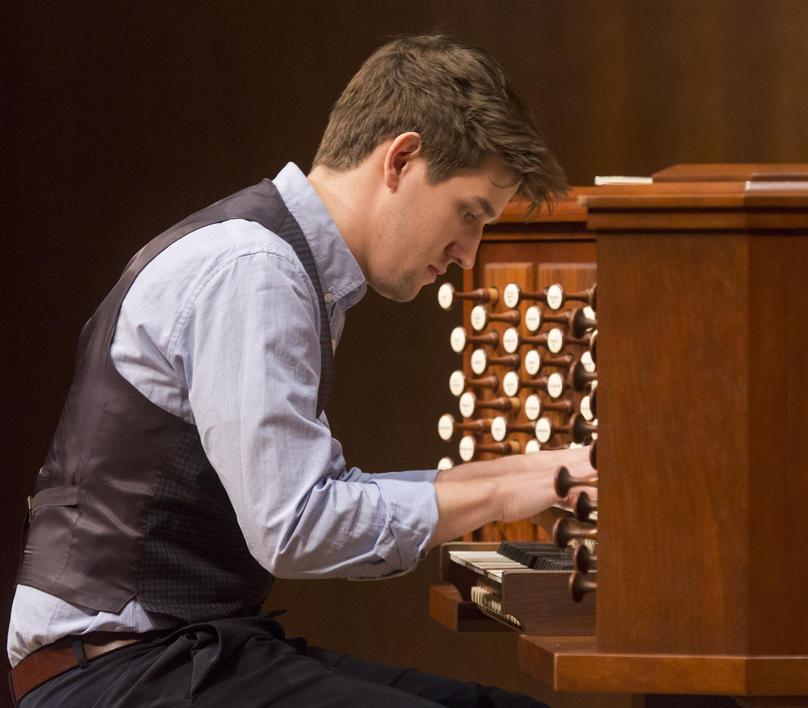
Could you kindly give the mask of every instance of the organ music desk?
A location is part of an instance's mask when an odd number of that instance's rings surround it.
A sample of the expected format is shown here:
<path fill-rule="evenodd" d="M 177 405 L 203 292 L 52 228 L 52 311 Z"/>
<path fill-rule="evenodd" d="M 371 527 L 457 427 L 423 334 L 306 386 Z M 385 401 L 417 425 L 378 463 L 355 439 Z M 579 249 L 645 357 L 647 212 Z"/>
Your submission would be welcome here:
<path fill-rule="evenodd" d="M 569 511 L 557 509 L 517 524 L 492 524 L 442 549 L 442 582 L 430 589 L 430 616 L 456 631 L 517 630 L 520 668 L 556 690 L 645 694 L 711 694 L 736 696 L 743 705 L 808 705 L 808 320 L 808 165 L 679 165 L 654 174 L 653 183 L 572 189 L 551 213 L 531 218 L 515 203 L 484 236 L 475 269 L 466 273 L 462 293 L 443 293 L 443 306 L 462 301 L 466 339 L 462 343 L 462 376 L 454 374 L 453 393 L 467 395 L 461 417 L 441 418 L 441 434 L 465 460 L 536 450 L 540 416 L 546 418 L 542 448 L 596 440 L 599 505 L 596 514 L 596 573 L 589 573 L 580 604 L 569 598 L 568 570 L 535 571 L 516 564 L 494 572 L 468 561 L 468 552 L 494 552 L 503 539 L 552 543 L 550 528 Z M 597 322 L 571 336 L 572 312 L 584 306 Z M 556 284 L 579 298 L 552 309 L 548 289 Z M 535 349 L 548 364 L 526 373 L 528 352 Z M 551 351 L 549 330 L 557 326 L 566 339 Z M 590 410 L 594 378 L 597 382 L 597 416 Z M 590 425 L 575 437 L 575 417 Z M 511 391 L 502 392 L 503 380 L 510 371 Z"/>

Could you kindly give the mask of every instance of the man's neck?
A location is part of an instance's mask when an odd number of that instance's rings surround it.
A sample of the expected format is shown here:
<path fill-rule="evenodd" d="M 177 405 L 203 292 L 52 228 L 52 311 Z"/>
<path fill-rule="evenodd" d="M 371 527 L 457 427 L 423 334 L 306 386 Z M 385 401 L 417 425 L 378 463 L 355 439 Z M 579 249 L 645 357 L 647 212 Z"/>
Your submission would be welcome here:
<path fill-rule="evenodd" d="M 308 180 L 326 207 L 330 215 L 363 272 L 367 276 L 366 255 L 368 234 L 366 228 L 369 199 L 368 185 L 365 177 L 360 170 L 351 170 L 343 172 L 336 172 L 318 165 L 313 168 L 308 176 Z"/>

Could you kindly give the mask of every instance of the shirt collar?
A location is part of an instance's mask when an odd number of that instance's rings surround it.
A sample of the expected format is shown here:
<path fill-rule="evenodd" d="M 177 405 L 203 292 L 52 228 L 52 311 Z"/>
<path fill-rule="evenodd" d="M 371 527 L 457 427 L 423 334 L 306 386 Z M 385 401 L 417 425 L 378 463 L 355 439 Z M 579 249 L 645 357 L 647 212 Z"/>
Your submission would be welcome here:
<path fill-rule="evenodd" d="M 328 293 L 346 309 L 357 303 L 366 294 L 367 284 L 364 275 L 356 260 L 321 199 L 304 174 L 295 163 L 289 162 L 278 174 L 273 181 L 285 204 L 300 226 L 311 248 L 324 294 Z"/>

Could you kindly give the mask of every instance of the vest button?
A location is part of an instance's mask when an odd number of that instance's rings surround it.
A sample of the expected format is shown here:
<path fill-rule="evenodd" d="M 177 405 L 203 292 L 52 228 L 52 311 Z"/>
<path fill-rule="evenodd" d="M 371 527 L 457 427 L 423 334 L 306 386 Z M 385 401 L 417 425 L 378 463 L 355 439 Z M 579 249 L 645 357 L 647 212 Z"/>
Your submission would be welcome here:
<path fill-rule="evenodd" d="M 325 302 L 330 303 L 334 300 L 334 298 L 331 292 L 327 292 L 324 294 L 324 298 Z"/>

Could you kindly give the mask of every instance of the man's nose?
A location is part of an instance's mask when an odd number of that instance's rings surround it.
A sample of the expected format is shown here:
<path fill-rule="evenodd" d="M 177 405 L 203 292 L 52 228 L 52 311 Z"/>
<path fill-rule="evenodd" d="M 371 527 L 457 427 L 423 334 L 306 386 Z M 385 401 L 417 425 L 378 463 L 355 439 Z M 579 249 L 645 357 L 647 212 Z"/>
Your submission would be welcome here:
<path fill-rule="evenodd" d="M 467 270 L 471 269 L 474 265 L 482 234 L 481 230 L 474 239 L 463 242 L 457 241 L 453 242 L 447 249 L 447 253 L 448 257 L 459 265 L 462 269 Z"/>

